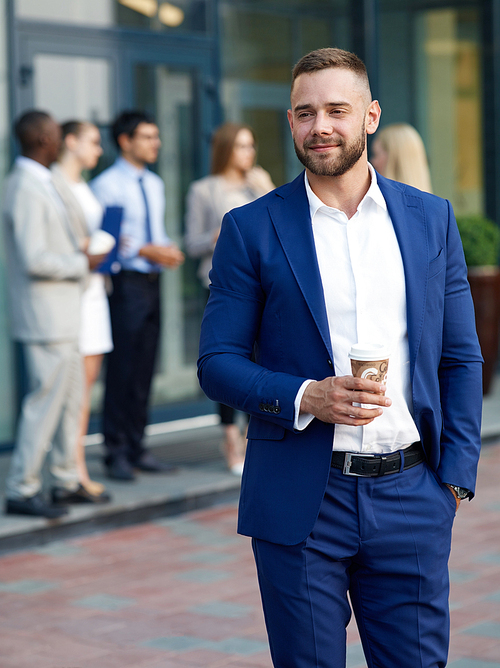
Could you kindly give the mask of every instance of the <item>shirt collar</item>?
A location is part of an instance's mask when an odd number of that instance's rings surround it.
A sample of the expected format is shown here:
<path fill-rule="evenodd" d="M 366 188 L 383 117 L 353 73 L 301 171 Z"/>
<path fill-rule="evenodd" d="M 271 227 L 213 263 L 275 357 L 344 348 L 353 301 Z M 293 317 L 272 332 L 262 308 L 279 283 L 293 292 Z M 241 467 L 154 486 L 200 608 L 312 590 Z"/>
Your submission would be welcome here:
<path fill-rule="evenodd" d="M 52 178 L 51 171 L 46 167 L 40 163 L 32 159 L 25 156 L 18 156 L 15 161 L 17 166 L 25 169 L 35 176 L 44 183 L 50 183 Z"/>
<path fill-rule="evenodd" d="M 387 204 L 379 187 L 377 181 L 377 175 L 375 170 L 371 164 L 367 163 L 371 178 L 370 187 L 362 200 L 358 206 L 358 211 L 363 207 L 368 199 L 371 199 L 375 204 L 379 206 L 385 211 L 387 211 Z M 331 211 L 337 212 L 338 210 L 323 203 L 312 190 L 309 183 L 307 175 L 307 170 L 304 174 L 306 192 L 309 204 L 311 220 L 314 220 L 314 216 L 322 206 Z"/>
<path fill-rule="evenodd" d="M 139 169 L 126 160 L 121 156 L 117 158 L 117 159 L 115 164 L 121 169 L 128 173 L 132 178 L 137 179 L 142 178 L 148 172 L 147 168 Z"/>

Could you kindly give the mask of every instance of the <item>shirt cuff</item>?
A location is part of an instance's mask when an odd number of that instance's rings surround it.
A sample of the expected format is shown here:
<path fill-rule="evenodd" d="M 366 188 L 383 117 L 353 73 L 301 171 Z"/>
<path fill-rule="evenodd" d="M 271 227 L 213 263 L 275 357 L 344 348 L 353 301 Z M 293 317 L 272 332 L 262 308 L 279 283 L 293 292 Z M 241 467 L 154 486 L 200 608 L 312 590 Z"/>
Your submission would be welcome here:
<path fill-rule="evenodd" d="M 300 414 L 300 406 L 303 395 L 308 385 L 316 381 L 310 379 L 303 382 L 299 389 L 294 402 L 295 413 L 294 426 L 294 430 L 298 431 L 302 431 L 311 423 L 315 416 L 308 413 L 304 413 Z"/>

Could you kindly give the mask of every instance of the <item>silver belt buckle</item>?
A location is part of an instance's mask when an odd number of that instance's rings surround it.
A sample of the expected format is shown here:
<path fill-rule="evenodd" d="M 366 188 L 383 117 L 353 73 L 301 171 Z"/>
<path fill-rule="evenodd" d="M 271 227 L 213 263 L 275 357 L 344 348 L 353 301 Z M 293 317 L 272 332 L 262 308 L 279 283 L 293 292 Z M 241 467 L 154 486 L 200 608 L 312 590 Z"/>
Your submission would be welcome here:
<path fill-rule="evenodd" d="M 342 471 L 344 475 L 352 476 L 357 477 L 366 477 L 359 474 L 357 474 L 350 471 L 352 464 L 352 460 L 353 456 L 372 457 L 376 457 L 378 454 L 366 453 L 353 453 L 345 452 L 344 463 Z"/>
<path fill-rule="evenodd" d="M 360 477 L 360 475 L 355 473 L 350 472 L 351 464 L 352 466 L 352 461 L 353 453 L 346 452 L 344 457 L 343 474 L 346 475 L 351 476 Z"/>

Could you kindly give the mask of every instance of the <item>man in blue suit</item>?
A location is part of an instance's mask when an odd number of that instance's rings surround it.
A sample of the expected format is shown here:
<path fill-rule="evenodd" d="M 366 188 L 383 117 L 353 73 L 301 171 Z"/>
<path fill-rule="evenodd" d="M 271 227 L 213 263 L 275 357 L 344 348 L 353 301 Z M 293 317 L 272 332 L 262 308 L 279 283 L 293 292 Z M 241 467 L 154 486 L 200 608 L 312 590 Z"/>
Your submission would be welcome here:
<path fill-rule="evenodd" d="M 322 49 L 304 56 L 294 68 L 289 121 L 297 155 L 307 169 L 296 180 L 225 216 L 213 260 L 210 295 L 202 327 L 198 377 L 207 396 L 251 414 L 240 502 L 239 532 L 252 538 L 273 663 L 280 668 L 345 667 L 346 627 L 353 608 L 369 668 L 437 668 L 446 666 L 449 639 L 448 564 L 453 520 L 461 499 L 473 496 L 480 445 L 481 359 L 462 249 L 452 209 L 447 201 L 379 176 L 367 162 L 366 135 L 376 132 L 381 114 L 378 102 L 372 100 L 365 65 L 353 54 L 337 49 Z M 378 342 L 391 349 L 387 384 L 351 377 L 348 352 L 355 342 Z"/>

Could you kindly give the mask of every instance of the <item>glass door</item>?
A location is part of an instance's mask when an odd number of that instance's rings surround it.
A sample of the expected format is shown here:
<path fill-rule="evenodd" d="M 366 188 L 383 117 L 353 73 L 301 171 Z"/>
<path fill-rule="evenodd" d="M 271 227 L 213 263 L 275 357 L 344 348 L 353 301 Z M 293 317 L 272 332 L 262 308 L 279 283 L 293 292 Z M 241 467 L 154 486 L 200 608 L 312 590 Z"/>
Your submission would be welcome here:
<path fill-rule="evenodd" d="M 184 233 L 185 198 L 190 184 L 201 172 L 201 164 L 206 161 L 208 145 L 203 129 L 199 127 L 199 117 L 195 102 L 198 98 L 198 74 L 196 70 L 177 65 L 138 62 L 133 65 L 135 99 L 134 106 L 148 111 L 153 114 L 159 127 L 162 144 L 158 162 L 155 169 L 165 183 L 166 205 L 166 227 L 168 235 L 181 246 Z M 160 351 L 153 389 L 153 405 L 159 405 L 200 395 L 196 374 L 196 365 L 200 327 L 205 298 L 197 277 L 195 263 L 187 257 L 186 263 L 179 271 L 164 271 L 162 278 L 162 330 Z"/>
<path fill-rule="evenodd" d="M 170 238 L 183 247 L 185 197 L 190 183 L 208 172 L 210 136 L 219 119 L 214 49 L 209 39 L 166 39 L 163 34 L 137 33 L 132 36 L 100 29 L 42 24 L 23 24 L 17 35 L 15 61 L 13 70 L 14 116 L 34 107 L 47 110 L 60 122 L 73 118 L 93 121 L 101 130 L 105 152 L 95 173 L 109 166 L 117 156 L 108 129 L 119 110 L 137 108 L 153 113 L 160 129 L 162 145 L 158 163 L 152 167 L 164 180 L 166 195 L 166 228 Z M 197 400 L 203 397 L 196 378 L 196 364 L 200 326 L 205 297 L 197 279 L 195 263 L 189 259 L 179 271 L 165 271 L 163 275 L 162 331 L 159 357 L 153 387 L 153 405 L 158 407 Z M 99 410 L 103 384 L 97 383 L 92 404 Z"/>

